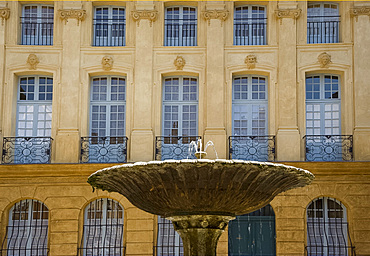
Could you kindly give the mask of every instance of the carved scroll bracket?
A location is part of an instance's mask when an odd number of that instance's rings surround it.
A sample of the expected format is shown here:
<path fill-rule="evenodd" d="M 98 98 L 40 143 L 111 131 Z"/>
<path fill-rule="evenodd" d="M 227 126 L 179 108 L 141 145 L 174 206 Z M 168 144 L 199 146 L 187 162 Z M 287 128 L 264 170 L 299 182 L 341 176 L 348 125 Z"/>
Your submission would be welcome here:
<path fill-rule="evenodd" d="M 64 9 L 58 11 L 60 18 L 65 21 L 65 25 L 67 23 L 68 19 L 72 18 L 73 19 L 77 19 L 77 25 L 84 20 L 85 20 L 86 16 L 86 10 L 76 9 Z"/>
<path fill-rule="evenodd" d="M 2 20 L 2 25 L 4 25 L 4 21 L 8 19 L 10 15 L 10 9 L 8 8 L 0 8 L 0 17 Z"/>
<path fill-rule="evenodd" d="M 351 17 L 355 17 L 357 23 L 358 19 L 358 16 L 362 15 L 366 15 L 369 16 L 369 21 L 370 19 L 370 7 L 364 6 L 360 7 L 358 7 L 352 8 L 350 10 L 350 15 Z"/>
<path fill-rule="evenodd" d="M 206 10 L 208 11 L 203 11 L 202 14 L 203 18 L 207 21 L 208 21 L 208 25 L 210 25 L 210 20 L 213 19 L 219 19 L 221 22 L 221 26 L 222 26 L 224 21 L 228 18 L 229 14 L 229 11 L 227 10 Z"/>
<path fill-rule="evenodd" d="M 285 18 L 292 18 L 294 19 L 294 23 L 295 25 L 295 20 L 299 18 L 301 14 L 302 10 L 300 9 L 277 9 L 279 10 L 275 10 L 275 14 L 278 19 L 280 19 L 280 26 L 282 23 L 282 19 Z"/>
<path fill-rule="evenodd" d="M 132 17 L 137 23 L 137 25 L 139 28 L 140 20 L 144 19 L 148 19 L 150 22 L 150 26 L 152 26 L 152 23 L 157 20 L 158 15 L 158 11 L 154 10 L 135 10 L 131 12 Z"/>

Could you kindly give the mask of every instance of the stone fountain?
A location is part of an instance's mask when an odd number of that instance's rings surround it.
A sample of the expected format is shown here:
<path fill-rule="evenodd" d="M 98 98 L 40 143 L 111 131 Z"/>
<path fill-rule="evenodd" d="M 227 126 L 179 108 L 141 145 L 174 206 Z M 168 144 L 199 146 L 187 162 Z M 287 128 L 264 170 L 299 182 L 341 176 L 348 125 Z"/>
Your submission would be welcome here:
<path fill-rule="evenodd" d="M 92 187 L 112 192 L 117 192 L 123 195 L 135 206 L 149 213 L 163 216 L 172 221 L 175 229 L 180 235 L 183 241 L 184 251 L 184 256 L 215 256 L 218 239 L 225 229 L 229 221 L 240 215 L 255 211 L 265 206 L 278 194 L 293 188 L 302 187 L 311 183 L 315 177 L 309 172 L 299 168 L 278 164 L 252 161 L 232 160 L 185 159 L 183 160 L 176 160 L 141 162 L 119 165 L 97 171 L 88 178 L 88 182 Z M 205 152 L 196 148 L 196 154 L 204 158 Z"/>

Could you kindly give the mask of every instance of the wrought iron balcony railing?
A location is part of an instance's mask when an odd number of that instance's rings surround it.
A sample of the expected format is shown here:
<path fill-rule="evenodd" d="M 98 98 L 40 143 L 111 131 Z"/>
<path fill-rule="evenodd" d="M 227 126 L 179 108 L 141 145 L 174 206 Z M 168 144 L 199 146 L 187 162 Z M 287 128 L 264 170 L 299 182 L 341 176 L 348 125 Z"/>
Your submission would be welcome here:
<path fill-rule="evenodd" d="M 313 220 L 309 218 L 307 221 L 307 233 L 308 231 L 307 242 L 308 244 L 305 248 L 305 255 L 309 256 L 326 255 L 335 255 L 352 256 L 356 256 L 355 247 L 352 243 L 348 226 L 348 223 L 343 221 L 343 218 L 329 218 L 328 220 L 322 219 L 317 218 Z"/>
<path fill-rule="evenodd" d="M 21 17 L 21 45 L 53 45 L 53 29 L 54 23 L 53 25 L 54 17 Z"/>
<path fill-rule="evenodd" d="M 200 136 L 157 136 L 155 143 L 155 160 L 166 160 L 173 159 L 178 160 L 190 158 L 188 159 L 196 159 L 194 152 L 189 154 L 189 145 L 191 141 L 196 141 L 202 137 Z"/>
<path fill-rule="evenodd" d="M 306 157 L 306 161 L 353 161 L 353 135 L 307 135 L 303 137 L 305 141 Z"/>
<path fill-rule="evenodd" d="M 266 39 L 267 18 L 247 18 L 249 19 L 243 18 L 238 19 L 234 18 L 234 45 L 266 45 L 267 42 Z"/>
<path fill-rule="evenodd" d="M 197 20 L 193 19 L 165 19 L 165 33 L 164 46 L 197 46 Z"/>
<path fill-rule="evenodd" d="M 339 30 L 340 16 L 311 16 L 313 17 L 307 16 L 307 44 L 328 43 L 339 43 Z"/>
<path fill-rule="evenodd" d="M 94 35 L 94 39 L 93 46 L 125 46 L 125 19 L 94 19 L 93 27 Z"/>
<path fill-rule="evenodd" d="M 232 159 L 260 161 L 275 161 L 275 136 L 266 135 L 268 136 L 229 136 L 229 158 Z"/>
<path fill-rule="evenodd" d="M 80 162 L 83 163 L 125 163 L 127 160 L 127 143 L 128 137 L 81 137 L 81 149 Z"/>
<path fill-rule="evenodd" d="M 53 139 L 50 137 L 4 137 L 3 140 L 2 163 L 9 164 L 30 164 L 34 163 L 38 164 L 45 163 L 50 163 L 51 149 L 51 144 Z"/>

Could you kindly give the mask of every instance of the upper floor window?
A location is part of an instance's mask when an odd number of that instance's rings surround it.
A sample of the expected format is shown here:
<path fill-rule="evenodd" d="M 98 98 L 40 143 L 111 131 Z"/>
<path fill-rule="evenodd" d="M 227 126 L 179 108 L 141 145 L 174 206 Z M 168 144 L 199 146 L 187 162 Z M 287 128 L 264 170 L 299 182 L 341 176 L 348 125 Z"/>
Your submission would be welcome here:
<path fill-rule="evenodd" d="M 322 43 L 339 43 L 339 24 L 340 20 L 339 11 L 339 5 L 334 3 L 324 3 L 317 2 L 313 3 L 308 3 L 307 18 L 307 43 L 311 44 Z"/>
<path fill-rule="evenodd" d="M 30 199 L 26 199 L 15 204 L 9 211 L 9 222 L 7 227 L 5 240 L 2 246 L 2 250 L 6 251 L 5 255 L 33 256 L 32 255 L 48 256 L 48 226 L 49 212 L 47 207 L 40 201 Z"/>
<path fill-rule="evenodd" d="M 93 46 L 125 46 L 125 9 L 121 7 L 96 7 L 94 17 L 93 23 L 94 39 Z"/>
<path fill-rule="evenodd" d="M 350 256 L 354 255 L 354 247 L 352 246 L 348 231 L 347 215 L 345 206 L 339 201 L 335 199 L 326 197 L 321 197 L 312 201 L 307 208 L 307 245 L 306 247 L 307 255 L 312 256 L 320 255 L 321 256 L 337 255 Z"/>
<path fill-rule="evenodd" d="M 42 5 L 26 5 L 22 7 L 21 28 L 21 45 L 52 45 L 53 43 L 54 10 L 54 6 Z"/>
<path fill-rule="evenodd" d="M 81 162 L 126 162 L 126 146 L 127 139 L 125 135 L 126 93 L 126 80 L 124 77 L 112 76 L 92 77 L 91 84 L 90 109 L 90 137 L 83 137 L 81 143 Z"/>
<path fill-rule="evenodd" d="M 267 82 L 267 78 L 263 76 L 251 75 L 244 75 L 242 76 L 237 76 L 233 78 L 232 101 L 232 135 L 229 139 L 231 155 L 232 159 L 254 160 L 263 161 L 273 160 L 274 156 L 274 136 L 268 136 L 268 121 L 267 117 L 268 111 Z"/>
<path fill-rule="evenodd" d="M 161 145 L 155 145 L 161 147 L 161 159 L 183 159 L 188 157 L 188 146 L 190 142 L 197 139 L 198 127 L 198 80 L 196 77 L 179 76 L 175 77 L 166 77 L 163 82 L 163 105 L 162 109 L 163 113 L 162 122 L 162 140 L 156 141 Z"/>
<path fill-rule="evenodd" d="M 181 6 L 179 7 L 170 7 L 166 8 L 165 15 L 165 31 L 164 46 L 197 46 L 197 12 L 195 7 L 189 7 Z"/>
<path fill-rule="evenodd" d="M 353 159 L 352 148 L 352 135 L 341 135 L 341 104 L 340 81 L 340 77 L 337 75 L 325 74 L 317 74 L 315 75 L 310 75 L 306 77 L 306 134 L 305 138 L 306 148 L 306 160 L 311 161 L 348 161 Z"/>
<path fill-rule="evenodd" d="M 79 251 L 79 255 L 83 256 L 98 255 L 124 256 L 123 236 L 124 232 L 124 209 L 117 201 L 107 198 L 101 198 L 92 202 L 85 208 L 84 215 L 84 220 L 83 237 Z"/>
<path fill-rule="evenodd" d="M 236 7 L 234 11 L 234 45 L 266 45 L 266 28 L 267 24 L 266 9 L 264 6 L 254 6 L 246 6 Z"/>

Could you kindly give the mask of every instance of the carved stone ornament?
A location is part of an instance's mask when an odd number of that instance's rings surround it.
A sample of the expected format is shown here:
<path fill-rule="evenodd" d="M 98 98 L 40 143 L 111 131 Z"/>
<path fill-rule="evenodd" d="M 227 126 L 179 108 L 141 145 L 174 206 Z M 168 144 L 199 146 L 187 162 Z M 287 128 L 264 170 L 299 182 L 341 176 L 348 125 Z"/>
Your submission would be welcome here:
<path fill-rule="evenodd" d="M 4 20 L 7 20 L 9 18 L 10 14 L 10 9 L 8 8 L 0 8 L 0 17 L 2 20 L 2 25 L 4 25 Z"/>
<path fill-rule="evenodd" d="M 60 18 L 65 21 L 65 25 L 67 23 L 68 19 L 72 18 L 73 19 L 77 19 L 77 24 L 78 26 L 81 21 L 85 20 L 86 16 L 86 10 L 78 9 L 64 9 L 58 11 Z"/>
<path fill-rule="evenodd" d="M 250 69 L 251 69 L 255 68 L 255 66 L 257 62 L 257 57 L 254 55 L 248 55 L 245 59 L 245 64 L 247 64 L 247 68 Z"/>
<path fill-rule="evenodd" d="M 323 68 L 327 68 L 330 63 L 332 63 L 331 60 L 331 55 L 327 54 L 329 53 L 324 52 L 322 53 L 318 56 L 318 62 L 320 63 L 320 67 Z"/>
<path fill-rule="evenodd" d="M 280 19 L 280 26 L 282 23 L 282 19 L 285 18 L 293 18 L 295 24 L 295 20 L 298 19 L 301 14 L 302 10 L 300 9 L 277 9 L 279 10 L 275 10 L 275 14 L 278 19 Z"/>
<path fill-rule="evenodd" d="M 108 71 L 110 71 L 113 67 L 113 58 L 109 56 L 104 56 L 102 59 L 101 63 L 102 65 L 103 70 Z"/>
<path fill-rule="evenodd" d="M 132 18 L 137 22 L 137 26 L 139 26 L 141 18 L 142 19 L 148 19 L 150 22 L 150 26 L 152 26 L 152 24 L 155 20 L 156 21 L 158 15 L 158 11 L 154 10 L 135 10 L 131 12 Z"/>
<path fill-rule="evenodd" d="M 370 18 L 370 7 L 364 6 L 360 7 L 355 7 L 350 9 L 350 15 L 351 17 L 355 17 L 356 19 L 357 22 L 358 20 L 358 16 L 362 15 L 366 15 L 369 16 L 369 20 Z"/>
<path fill-rule="evenodd" d="M 175 60 L 174 59 L 174 64 L 176 68 L 176 70 L 183 70 L 183 66 L 184 67 L 186 63 L 185 59 L 181 56 L 177 56 Z"/>
<path fill-rule="evenodd" d="M 223 23 L 228 17 L 229 13 L 229 11 L 227 10 L 206 10 L 208 11 L 203 11 L 202 14 L 203 18 L 207 21 L 208 21 L 208 25 L 210 25 L 210 20 L 213 19 L 217 19 L 221 20 L 221 27 Z"/>
<path fill-rule="evenodd" d="M 39 61 L 38 57 L 34 54 L 29 54 L 28 58 L 27 59 L 27 64 L 29 65 L 30 69 L 31 69 L 35 70 L 36 69 L 39 62 Z"/>

